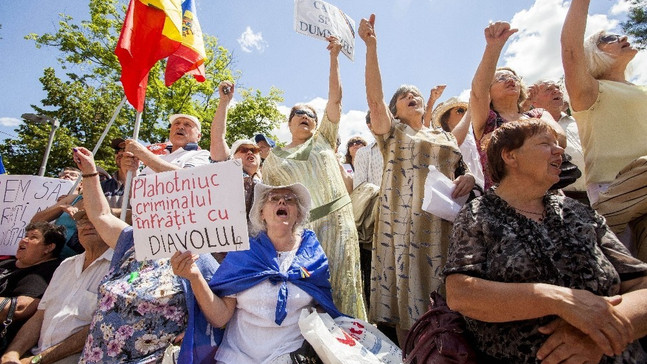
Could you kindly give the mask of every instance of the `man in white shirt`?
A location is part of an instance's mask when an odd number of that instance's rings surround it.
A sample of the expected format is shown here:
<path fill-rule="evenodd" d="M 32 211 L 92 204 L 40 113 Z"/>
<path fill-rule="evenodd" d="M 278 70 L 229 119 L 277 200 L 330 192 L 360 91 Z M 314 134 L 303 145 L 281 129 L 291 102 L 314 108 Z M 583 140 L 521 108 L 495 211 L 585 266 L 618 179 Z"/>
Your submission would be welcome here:
<path fill-rule="evenodd" d="M 131 139 L 126 140 L 126 151 L 131 153 L 141 161 L 146 167 L 142 170 L 141 174 L 147 175 L 155 173 L 199 166 L 204 165 L 209 163 L 209 150 L 200 150 L 197 144 L 200 140 L 202 136 L 201 131 L 201 124 L 197 117 L 185 114 L 175 114 L 170 116 L 170 125 L 169 140 L 171 144 L 170 150 L 170 154 L 164 155 L 157 155 L 136 141 Z"/>
<path fill-rule="evenodd" d="M 82 209 L 74 215 L 80 243 L 85 249 L 84 253 L 71 257 L 62 262 L 55 272 L 39 304 L 37 312 L 26 322 L 10 344 L 2 357 L 2 363 L 54 363 L 58 364 L 77 363 L 88 333 L 89 326 L 98 303 L 98 290 L 99 284 L 108 271 L 113 253 L 99 236 Z M 24 355 L 22 362 L 20 357 Z"/>
<path fill-rule="evenodd" d="M 584 173 L 584 157 L 577 126 L 574 118 L 568 115 L 563 111 L 567 106 L 563 98 L 563 92 L 559 84 L 553 81 L 540 81 L 528 87 L 528 102 L 535 108 L 544 108 L 564 130 L 566 134 L 567 144 L 565 151 L 571 158 L 570 162 L 576 165 L 583 174 L 572 184 L 563 188 L 565 194 L 582 202 L 588 204 L 588 199 L 586 196 L 586 183 Z"/>

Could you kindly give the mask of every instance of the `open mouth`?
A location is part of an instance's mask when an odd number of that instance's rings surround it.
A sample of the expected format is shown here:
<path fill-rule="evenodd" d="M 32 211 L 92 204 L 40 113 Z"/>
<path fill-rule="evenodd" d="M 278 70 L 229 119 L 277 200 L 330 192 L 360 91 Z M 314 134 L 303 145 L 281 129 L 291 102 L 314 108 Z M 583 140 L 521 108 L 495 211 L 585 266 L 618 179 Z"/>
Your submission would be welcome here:
<path fill-rule="evenodd" d="M 299 125 L 309 126 L 309 124 L 307 120 L 305 120 L 301 122 L 300 123 Z"/>
<path fill-rule="evenodd" d="M 414 100 L 410 101 L 408 104 L 408 106 L 411 107 L 413 106 L 413 107 L 417 106 L 417 102 Z"/>
<path fill-rule="evenodd" d="M 550 163 L 550 165 L 554 167 L 559 169 L 560 167 L 561 169 L 562 160 L 560 159 L 558 160 L 556 160 Z"/>
<path fill-rule="evenodd" d="M 279 208 L 276 213 L 277 216 L 287 216 L 288 214 L 287 209 L 281 208 Z"/>

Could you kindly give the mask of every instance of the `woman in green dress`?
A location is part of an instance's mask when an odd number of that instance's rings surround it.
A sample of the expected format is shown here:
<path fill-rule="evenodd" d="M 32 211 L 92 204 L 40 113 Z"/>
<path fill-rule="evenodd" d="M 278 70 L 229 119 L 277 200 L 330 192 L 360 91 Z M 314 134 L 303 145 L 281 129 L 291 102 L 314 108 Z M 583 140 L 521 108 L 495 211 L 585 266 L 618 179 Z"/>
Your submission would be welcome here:
<path fill-rule="evenodd" d="M 320 125 L 315 111 L 311 106 L 300 104 L 293 106 L 288 119 L 288 124 L 292 139 L 288 146 L 274 148 L 265 160 L 263 166 L 263 182 L 270 185 L 286 185 L 298 182 L 306 186 L 311 195 L 313 207 L 310 211 L 310 228 L 315 232 L 320 241 L 329 260 L 334 303 L 344 314 L 362 319 L 366 319 L 360 269 L 358 237 L 349 196 L 342 177 L 340 162 L 334 151 L 338 134 L 338 127 L 341 114 L 341 101 L 342 93 L 339 73 L 338 58 L 341 46 L 337 38 L 330 36 L 328 48 L 330 55 L 329 97 Z"/>

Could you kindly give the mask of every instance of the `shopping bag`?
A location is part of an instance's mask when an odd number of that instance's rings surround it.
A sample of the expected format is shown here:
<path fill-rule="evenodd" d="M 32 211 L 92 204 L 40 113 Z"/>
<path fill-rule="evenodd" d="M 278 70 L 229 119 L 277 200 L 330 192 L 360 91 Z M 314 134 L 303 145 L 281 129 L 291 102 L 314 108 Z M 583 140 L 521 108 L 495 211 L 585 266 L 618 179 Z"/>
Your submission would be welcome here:
<path fill-rule="evenodd" d="M 304 337 L 313 347 L 322 361 L 326 364 L 344 364 L 348 363 L 367 364 L 398 364 L 402 362 L 401 353 L 398 347 L 369 323 L 356 319 L 341 317 L 334 320 L 326 313 L 321 313 L 305 309 L 300 313 L 299 326 Z"/>

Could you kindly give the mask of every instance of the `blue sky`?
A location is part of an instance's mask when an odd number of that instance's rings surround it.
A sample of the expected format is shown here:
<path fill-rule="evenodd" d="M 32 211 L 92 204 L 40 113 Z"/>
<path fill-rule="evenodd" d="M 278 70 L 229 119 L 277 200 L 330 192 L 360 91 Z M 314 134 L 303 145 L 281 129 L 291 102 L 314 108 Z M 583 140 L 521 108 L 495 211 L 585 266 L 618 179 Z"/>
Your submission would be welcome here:
<path fill-rule="evenodd" d="M 379 56 L 386 99 L 401 84 L 416 84 L 426 97 L 434 85 L 446 83 L 447 87 L 440 101 L 459 95 L 466 98 L 473 74 L 480 60 L 484 46 L 483 30 L 490 21 L 507 20 L 520 31 L 509 40 L 499 64 L 510 66 L 523 76 L 526 84 L 542 79 L 558 79 L 562 74 L 558 36 L 569 2 L 555 0 L 330 0 L 358 24 L 361 18 L 375 12 Z M 325 42 L 296 33 L 293 29 L 293 0 L 196 0 L 199 19 L 204 33 L 218 37 L 221 44 L 234 53 L 234 68 L 243 72 L 238 87 L 252 87 L 267 93 L 272 85 L 284 91 L 285 103 L 279 107 L 285 112 L 296 102 L 307 102 L 322 110 L 327 96 L 328 58 Z M 46 1 L 42 0 L 0 1 L 0 69 L 5 70 L 0 77 L 0 139 L 16 137 L 14 131 L 22 113 L 31 112 L 30 104 L 38 104 L 45 95 L 38 80 L 46 66 L 58 67 L 56 59 L 59 54 L 53 49 L 37 49 L 31 41 L 23 40 L 27 33 L 55 32 L 59 13 L 71 14 L 77 22 L 88 17 L 87 0 Z M 344 143 L 350 136 L 361 135 L 372 140 L 363 122 L 366 105 L 364 85 L 365 47 L 359 37 L 356 42 L 354 63 L 340 55 L 340 64 L 343 87 L 343 114 L 340 134 Z M 602 28 L 619 31 L 619 22 L 625 20 L 627 4 L 624 0 L 592 1 L 587 34 Z M 634 81 L 647 85 L 647 52 L 641 52 L 634 62 Z M 286 129 L 282 128 L 274 133 L 281 141 L 289 141 Z"/>

